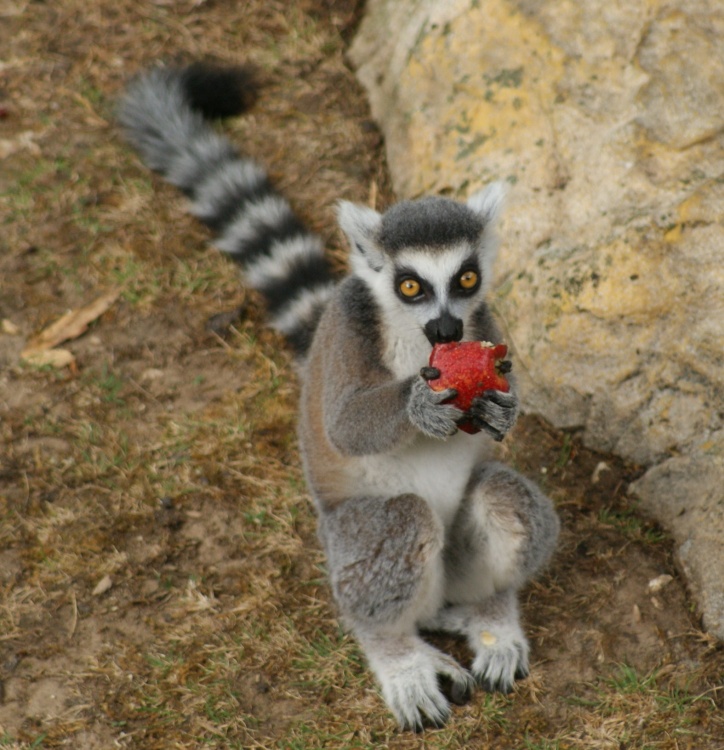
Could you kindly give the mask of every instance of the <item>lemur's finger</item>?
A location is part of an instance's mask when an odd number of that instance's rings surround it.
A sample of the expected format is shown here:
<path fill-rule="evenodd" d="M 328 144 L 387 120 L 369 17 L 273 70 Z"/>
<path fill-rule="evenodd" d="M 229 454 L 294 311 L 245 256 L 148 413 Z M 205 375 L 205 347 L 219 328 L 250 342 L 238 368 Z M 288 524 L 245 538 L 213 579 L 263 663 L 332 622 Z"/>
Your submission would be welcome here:
<path fill-rule="evenodd" d="M 426 367 L 421 368 L 420 373 L 421 377 L 427 381 L 437 379 L 441 376 L 440 370 L 434 367 L 424 366 Z"/>
<path fill-rule="evenodd" d="M 458 394 L 458 390 L 451 388 L 440 391 L 434 391 L 438 397 L 436 403 L 440 404 L 446 401 L 455 399 Z"/>
<path fill-rule="evenodd" d="M 501 407 L 511 408 L 515 405 L 516 397 L 512 394 L 501 391 L 493 390 L 486 390 L 480 398 L 488 400 Z"/>

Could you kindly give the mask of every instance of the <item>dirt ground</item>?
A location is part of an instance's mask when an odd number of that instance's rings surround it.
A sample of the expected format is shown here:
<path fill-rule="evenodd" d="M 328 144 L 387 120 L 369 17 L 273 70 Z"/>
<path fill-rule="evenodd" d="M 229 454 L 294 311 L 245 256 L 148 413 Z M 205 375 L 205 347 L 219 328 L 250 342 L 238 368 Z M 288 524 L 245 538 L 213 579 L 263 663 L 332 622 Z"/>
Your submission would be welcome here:
<path fill-rule="evenodd" d="M 114 123 L 114 103 L 126 80 L 152 61 L 209 57 L 230 63 L 249 60 L 257 67 L 264 90 L 250 114 L 225 126 L 235 143 L 264 164 L 306 222 L 320 233 L 340 264 L 345 254 L 332 211 L 339 197 L 384 207 L 392 200 L 380 138 L 343 54 L 362 9 L 356 0 L 253 0 L 231 4 L 213 0 L 56 0 L 0 0 L 0 722 L 0 747 L 19 748 L 507 748 L 653 748 L 705 750 L 724 749 L 724 652 L 704 633 L 664 531 L 638 513 L 626 490 L 641 469 L 582 449 L 577 439 L 527 415 L 502 447 L 506 459 L 547 488 L 564 522 L 560 547 L 550 570 L 524 593 L 524 619 L 532 644 L 532 673 L 510 697 L 477 693 L 469 705 L 455 709 L 448 727 L 419 736 L 398 733 L 355 644 L 336 623 L 294 438 L 297 383 L 284 343 L 267 330 L 258 300 L 239 285 L 235 269 L 207 247 L 208 233 L 185 214 L 183 198 L 145 170 L 121 139 Z M 61 345 L 73 360 L 63 367 L 23 362 L 20 355 L 28 340 L 68 311 L 82 308 L 110 291 L 119 296 L 84 334 Z M 464 661 L 470 658 L 461 643 L 437 639 Z"/>

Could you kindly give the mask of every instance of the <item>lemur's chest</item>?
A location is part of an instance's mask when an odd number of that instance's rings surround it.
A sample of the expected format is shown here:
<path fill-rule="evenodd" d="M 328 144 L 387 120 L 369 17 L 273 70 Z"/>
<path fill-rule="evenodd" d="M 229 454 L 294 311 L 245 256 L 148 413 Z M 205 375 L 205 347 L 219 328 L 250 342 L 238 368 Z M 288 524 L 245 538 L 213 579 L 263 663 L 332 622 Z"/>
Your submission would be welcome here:
<path fill-rule="evenodd" d="M 446 527 L 450 525 L 461 502 L 469 479 L 473 469 L 484 456 L 485 446 L 475 437 L 461 432 L 444 441 L 420 436 L 411 443 L 387 454 L 361 457 L 355 463 L 354 478 L 357 492 L 391 497 L 400 494 L 413 493 L 425 499 Z"/>

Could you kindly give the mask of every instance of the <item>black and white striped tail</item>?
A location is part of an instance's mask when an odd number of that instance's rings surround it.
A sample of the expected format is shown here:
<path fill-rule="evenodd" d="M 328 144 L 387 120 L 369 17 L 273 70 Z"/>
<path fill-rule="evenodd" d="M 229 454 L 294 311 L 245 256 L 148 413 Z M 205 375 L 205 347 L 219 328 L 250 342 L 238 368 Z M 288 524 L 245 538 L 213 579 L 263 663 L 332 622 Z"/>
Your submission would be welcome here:
<path fill-rule="evenodd" d="M 251 82 L 243 70 L 196 64 L 187 68 L 175 69 L 153 68 L 133 81 L 121 101 L 118 117 L 128 140 L 139 152 L 146 164 L 192 199 L 192 213 L 217 233 L 215 245 L 239 264 L 248 285 L 258 290 L 265 297 L 271 326 L 285 335 L 298 355 L 305 355 L 320 315 L 334 288 L 335 280 L 318 237 L 307 230 L 296 216 L 288 203 L 271 185 L 265 171 L 250 159 L 241 156 L 229 140 L 211 127 L 208 119 L 242 112 L 253 93 Z"/>

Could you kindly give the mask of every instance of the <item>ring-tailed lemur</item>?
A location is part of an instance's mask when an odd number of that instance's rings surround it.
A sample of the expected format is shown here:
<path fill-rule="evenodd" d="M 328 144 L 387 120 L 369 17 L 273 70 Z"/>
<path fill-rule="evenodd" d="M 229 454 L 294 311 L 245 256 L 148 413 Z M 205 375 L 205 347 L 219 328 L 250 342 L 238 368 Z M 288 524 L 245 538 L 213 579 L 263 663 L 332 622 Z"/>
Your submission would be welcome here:
<path fill-rule="evenodd" d="M 126 135 L 148 164 L 192 198 L 192 212 L 219 234 L 215 245 L 240 264 L 246 282 L 265 296 L 272 325 L 287 336 L 299 358 L 302 386 L 298 435 L 308 483 L 317 505 L 319 536 L 326 552 L 331 588 L 343 618 L 357 636 L 387 702 L 402 727 L 421 729 L 425 724 L 440 725 L 449 717 L 450 704 L 468 700 L 476 680 L 489 690 L 511 691 L 515 680 L 528 674 L 529 647 L 519 621 L 517 591 L 550 559 L 560 527 L 551 503 L 528 479 L 492 459 L 492 437 L 501 440 L 514 423 L 519 405 L 513 379 L 510 393 L 488 391 L 465 416 L 484 431 L 472 436 L 456 430 L 463 413 L 447 402 L 454 391 L 434 392 L 426 381 L 440 374 L 426 365 L 433 343 L 465 339 L 498 342 L 501 338 L 485 300 L 496 246 L 495 227 L 504 195 L 496 183 L 462 203 L 437 196 L 399 203 L 383 214 L 348 202 L 339 203 L 338 218 L 351 247 L 351 273 L 341 280 L 334 279 L 318 238 L 307 231 L 258 165 L 243 156 L 208 124 L 208 116 L 232 114 L 243 106 L 243 78 L 232 71 L 195 66 L 184 69 L 154 69 L 135 79 L 122 99 L 119 118 Z M 429 629 L 464 635 L 474 655 L 470 672 L 422 639 L 419 633 Z"/>

